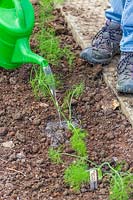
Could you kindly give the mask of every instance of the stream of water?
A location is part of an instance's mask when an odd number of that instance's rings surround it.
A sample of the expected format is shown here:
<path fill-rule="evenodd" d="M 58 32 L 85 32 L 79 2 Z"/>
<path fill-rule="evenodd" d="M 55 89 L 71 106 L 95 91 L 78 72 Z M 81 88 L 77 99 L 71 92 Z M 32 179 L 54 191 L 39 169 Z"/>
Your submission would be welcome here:
<path fill-rule="evenodd" d="M 55 80 L 51 69 L 49 65 L 47 67 L 43 67 L 43 70 L 45 74 L 48 78 L 48 85 L 52 95 L 54 99 L 57 110 L 58 115 L 60 124 L 61 128 L 62 126 L 61 116 L 60 112 L 59 105 L 56 95 L 56 91 Z"/>
<path fill-rule="evenodd" d="M 56 90 L 53 96 L 54 96 L 54 97 L 57 109 L 58 116 L 59 118 L 60 127 L 62 127 L 61 113 L 60 112 L 59 105 L 56 95 Z"/>

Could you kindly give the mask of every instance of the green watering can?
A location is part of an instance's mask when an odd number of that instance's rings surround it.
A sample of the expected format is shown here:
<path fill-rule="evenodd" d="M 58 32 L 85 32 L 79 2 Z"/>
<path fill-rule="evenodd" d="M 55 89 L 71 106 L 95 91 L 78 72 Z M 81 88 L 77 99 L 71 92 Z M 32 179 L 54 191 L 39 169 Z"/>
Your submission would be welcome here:
<path fill-rule="evenodd" d="M 14 69 L 20 67 L 22 64 L 27 63 L 32 63 L 39 64 L 42 68 L 43 66 L 44 73 L 48 74 L 52 74 L 51 70 L 46 60 L 40 56 L 36 54 L 31 51 L 29 43 L 29 39 L 33 29 L 34 23 L 34 10 L 32 5 L 29 0 L 0 0 L 0 66 L 6 69 Z"/>

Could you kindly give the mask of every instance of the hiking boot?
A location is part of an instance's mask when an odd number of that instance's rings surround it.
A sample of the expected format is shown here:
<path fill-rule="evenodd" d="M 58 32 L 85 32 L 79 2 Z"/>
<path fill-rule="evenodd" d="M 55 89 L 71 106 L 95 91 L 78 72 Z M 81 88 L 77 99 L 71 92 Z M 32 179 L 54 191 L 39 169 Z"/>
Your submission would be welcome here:
<path fill-rule="evenodd" d="M 116 87 L 118 92 L 127 93 L 133 93 L 133 52 L 125 52 L 121 54 L 121 57 L 117 68 L 117 72 L 118 78 Z"/>
<path fill-rule="evenodd" d="M 85 49 L 81 52 L 80 57 L 92 64 L 108 64 L 115 55 L 120 54 L 120 41 L 122 37 L 122 31 L 120 26 L 121 25 L 117 23 L 109 20 L 108 19 L 105 25 L 96 35 L 92 41 L 91 47 L 89 47 Z"/>

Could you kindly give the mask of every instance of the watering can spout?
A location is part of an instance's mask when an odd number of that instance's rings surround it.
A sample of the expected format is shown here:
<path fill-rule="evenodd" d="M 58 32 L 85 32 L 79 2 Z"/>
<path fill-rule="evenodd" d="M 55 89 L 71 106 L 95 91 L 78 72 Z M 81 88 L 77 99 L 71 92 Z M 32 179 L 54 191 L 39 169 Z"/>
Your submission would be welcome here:
<path fill-rule="evenodd" d="M 54 97 L 55 97 L 55 82 L 54 77 L 52 73 L 51 69 L 47 61 L 42 57 L 32 52 L 30 48 L 28 39 L 26 38 L 20 38 L 22 39 L 18 39 L 15 46 L 11 62 L 15 64 L 16 65 L 20 65 L 26 63 L 30 63 L 39 64 L 42 68 L 44 73 L 47 77 L 47 83 L 49 86 L 51 92 Z"/>
<path fill-rule="evenodd" d="M 14 52 L 12 58 L 12 62 L 15 64 L 21 64 L 19 65 L 26 63 L 31 63 L 38 64 L 43 67 L 47 67 L 48 66 L 48 62 L 42 57 L 34 53 L 30 50 L 30 47 L 29 42 L 27 38 L 20 38 L 22 39 L 18 39 L 15 46 Z"/>

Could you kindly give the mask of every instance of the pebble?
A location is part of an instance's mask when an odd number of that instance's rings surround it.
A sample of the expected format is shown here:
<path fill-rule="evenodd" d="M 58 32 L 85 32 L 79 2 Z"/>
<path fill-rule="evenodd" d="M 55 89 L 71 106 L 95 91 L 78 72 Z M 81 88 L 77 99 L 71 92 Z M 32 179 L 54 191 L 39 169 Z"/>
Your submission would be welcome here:
<path fill-rule="evenodd" d="M 21 112 L 16 112 L 13 116 L 14 120 L 21 120 L 23 116 Z"/>
<path fill-rule="evenodd" d="M 107 189 L 106 188 L 102 188 L 101 190 L 100 188 L 100 194 L 106 194 L 107 193 Z"/>
<path fill-rule="evenodd" d="M 34 124 L 32 125 L 40 125 L 41 124 L 41 120 L 39 119 L 34 119 L 32 123 Z"/>
<path fill-rule="evenodd" d="M 45 108 L 49 107 L 49 105 L 45 103 L 40 102 L 39 106 L 40 104 L 40 106 Z"/>
<path fill-rule="evenodd" d="M 21 142 L 25 142 L 25 135 L 20 133 L 21 132 L 17 131 L 16 136 L 17 139 Z"/>
<path fill-rule="evenodd" d="M 69 193 L 66 189 L 63 193 L 63 196 L 65 196 L 69 195 Z"/>
<path fill-rule="evenodd" d="M 86 188 L 81 188 L 81 192 L 84 193 L 88 191 L 88 189 Z"/>
<path fill-rule="evenodd" d="M 16 158 L 18 159 L 22 159 L 25 158 L 25 155 L 23 151 L 21 151 L 21 152 L 16 154 Z"/>
<path fill-rule="evenodd" d="M 116 163 L 118 162 L 118 158 L 114 156 L 113 158 L 112 156 L 112 161 Z"/>
<path fill-rule="evenodd" d="M 32 148 L 32 152 L 35 153 L 37 153 L 39 149 L 38 145 L 34 145 Z"/>
<path fill-rule="evenodd" d="M 14 184 L 8 183 L 6 183 L 5 185 L 6 191 L 6 195 L 9 195 L 9 197 L 12 192 L 14 188 L 13 185 Z"/>
<path fill-rule="evenodd" d="M 16 153 L 15 152 L 11 154 L 9 158 L 10 163 L 11 162 L 16 160 Z"/>
<path fill-rule="evenodd" d="M 4 136 L 7 135 L 8 131 L 9 130 L 5 127 L 0 127 L 0 136 Z"/>
<path fill-rule="evenodd" d="M 4 82 L 5 78 L 3 75 L 1 78 L 0 76 L 0 83 Z"/>
<path fill-rule="evenodd" d="M 35 183 L 32 187 L 32 189 L 33 191 L 38 189 L 44 185 L 44 184 L 43 180 L 42 182 Z"/>
<path fill-rule="evenodd" d="M 56 178 L 58 175 L 55 171 L 52 175 L 52 177 Z"/>
<path fill-rule="evenodd" d="M 0 116 L 5 115 L 5 110 L 0 110 Z"/>
<path fill-rule="evenodd" d="M 44 159 L 38 159 L 36 162 L 36 164 L 40 164 L 39 165 L 44 163 Z"/>
<path fill-rule="evenodd" d="M 15 85 L 17 83 L 17 79 L 15 77 L 11 77 L 9 80 L 10 84 Z"/>
<path fill-rule="evenodd" d="M 99 152 L 99 154 L 101 158 L 105 158 L 106 156 L 106 152 L 107 151 L 103 150 Z"/>
<path fill-rule="evenodd" d="M 14 145 L 13 141 L 9 141 L 2 143 L 2 146 L 6 148 L 13 148 L 14 146 Z"/>
<path fill-rule="evenodd" d="M 112 133 L 107 133 L 106 136 L 108 140 L 113 140 L 115 137 L 116 136 Z"/>
<path fill-rule="evenodd" d="M 46 142 L 46 138 L 44 136 L 40 141 L 40 143 L 45 143 Z M 40 135 L 41 135 L 41 134 L 40 133 Z"/>
<path fill-rule="evenodd" d="M 4 188 L 4 184 L 0 183 L 0 191 Z"/>
<path fill-rule="evenodd" d="M 55 190 L 56 189 L 60 188 L 60 184 L 58 183 L 54 185 Z"/>

